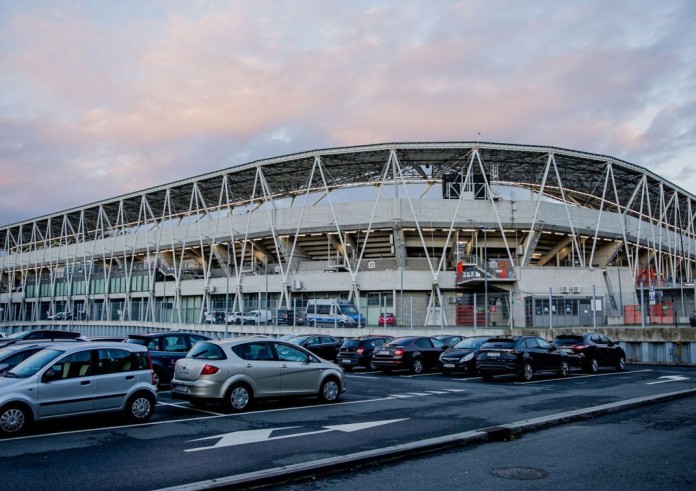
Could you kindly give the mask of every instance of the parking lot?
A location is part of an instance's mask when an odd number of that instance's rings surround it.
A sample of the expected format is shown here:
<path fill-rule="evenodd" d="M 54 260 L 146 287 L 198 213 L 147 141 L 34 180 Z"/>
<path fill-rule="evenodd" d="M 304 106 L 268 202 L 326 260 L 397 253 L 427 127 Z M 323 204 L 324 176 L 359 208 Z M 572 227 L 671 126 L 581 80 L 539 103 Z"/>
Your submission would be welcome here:
<path fill-rule="evenodd" d="M 320 404 L 316 398 L 260 402 L 244 413 L 231 414 L 212 404 L 201 410 L 186 402 L 173 400 L 168 390 L 161 391 L 158 405 L 150 422 L 140 425 L 130 425 L 118 415 L 72 418 L 37 424 L 27 436 L 0 441 L 4 489 L 133 489 L 155 489 L 240 475 L 348 456 L 527 420 L 565 414 L 575 410 L 694 389 L 696 374 L 693 369 L 630 365 L 624 373 L 606 369 L 594 376 L 575 371 L 567 378 L 541 374 L 531 382 L 521 382 L 515 377 L 498 377 L 488 383 L 475 376 L 445 375 L 435 372 L 412 376 L 408 371 L 396 371 L 391 374 L 357 369 L 348 374 L 348 387 L 338 403 Z"/>

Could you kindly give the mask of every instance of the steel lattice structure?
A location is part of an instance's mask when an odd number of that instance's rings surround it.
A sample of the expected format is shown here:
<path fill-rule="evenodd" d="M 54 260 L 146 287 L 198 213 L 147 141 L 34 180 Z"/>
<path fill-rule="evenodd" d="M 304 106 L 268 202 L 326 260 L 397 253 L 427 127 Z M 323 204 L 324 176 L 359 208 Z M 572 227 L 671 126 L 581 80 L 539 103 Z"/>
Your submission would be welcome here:
<path fill-rule="evenodd" d="M 326 149 L 256 161 L 9 225 L 0 228 L 0 298 L 4 319 L 39 320 L 57 307 L 110 319 L 116 310 L 121 318 L 157 320 L 164 304 L 167 319 L 181 320 L 183 299 L 199 298 L 185 319 L 199 321 L 223 290 L 234 301 L 234 309 L 243 309 L 244 294 L 259 295 L 262 289 L 251 277 L 266 276 L 265 303 L 272 292 L 277 303 L 289 305 L 294 295 L 343 291 L 357 299 L 371 291 L 398 289 L 392 274 L 386 288 L 375 279 L 379 271 L 398 271 L 401 292 L 406 271 L 408 291 L 424 291 L 428 310 L 445 305 L 444 294 L 481 288 L 481 281 L 509 292 L 531 291 L 521 278 L 519 269 L 573 267 L 602 271 L 610 264 L 629 272 L 633 284 L 659 275 L 663 288 L 692 282 L 696 255 L 695 196 L 642 167 L 607 156 L 551 147 L 476 142 L 396 143 Z M 505 264 L 505 277 L 489 268 L 491 257 Z M 329 271 L 340 273 L 328 283 L 325 277 Z"/>

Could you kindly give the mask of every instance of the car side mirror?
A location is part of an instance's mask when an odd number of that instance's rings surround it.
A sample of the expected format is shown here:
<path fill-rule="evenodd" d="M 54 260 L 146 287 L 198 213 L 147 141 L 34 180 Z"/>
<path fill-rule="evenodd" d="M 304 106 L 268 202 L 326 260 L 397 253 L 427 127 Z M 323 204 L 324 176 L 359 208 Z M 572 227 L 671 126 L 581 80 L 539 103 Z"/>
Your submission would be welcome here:
<path fill-rule="evenodd" d="M 62 371 L 59 365 L 51 368 L 43 374 L 42 381 L 44 382 L 48 382 L 60 379 L 62 375 Z"/>

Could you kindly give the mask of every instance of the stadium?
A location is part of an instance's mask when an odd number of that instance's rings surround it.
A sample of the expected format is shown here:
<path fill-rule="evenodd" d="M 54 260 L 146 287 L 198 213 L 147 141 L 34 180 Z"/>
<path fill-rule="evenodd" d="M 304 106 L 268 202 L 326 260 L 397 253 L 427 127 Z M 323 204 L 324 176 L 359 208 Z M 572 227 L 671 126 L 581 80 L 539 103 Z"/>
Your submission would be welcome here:
<path fill-rule="evenodd" d="M 216 321 L 209 312 L 244 312 L 254 309 L 291 309 L 299 314 L 311 299 L 342 299 L 352 301 L 369 326 L 377 326 L 380 313 L 394 313 L 397 327 L 538 328 L 573 326 L 685 325 L 694 306 L 694 278 L 696 254 L 693 195 L 644 168 L 609 156 L 552 147 L 477 142 L 391 143 L 317 150 L 256 161 L 0 227 L 0 320 L 10 325 L 60 319 L 89 322 L 202 324 Z"/>

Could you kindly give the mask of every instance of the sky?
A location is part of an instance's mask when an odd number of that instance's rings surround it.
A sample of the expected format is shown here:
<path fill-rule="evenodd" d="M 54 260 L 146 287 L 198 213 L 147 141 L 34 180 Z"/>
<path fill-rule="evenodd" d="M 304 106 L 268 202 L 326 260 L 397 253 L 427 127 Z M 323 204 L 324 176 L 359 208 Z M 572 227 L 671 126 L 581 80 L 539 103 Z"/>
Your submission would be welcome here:
<path fill-rule="evenodd" d="M 392 142 L 482 141 L 552 146 L 608 155 L 645 167 L 696 195 L 696 3 L 691 0 L 503 1 L 321 1 L 46 0 L 0 1 L 0 226 L 6 225 L 255 160 L 322 148 Z"/>

